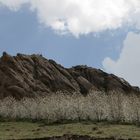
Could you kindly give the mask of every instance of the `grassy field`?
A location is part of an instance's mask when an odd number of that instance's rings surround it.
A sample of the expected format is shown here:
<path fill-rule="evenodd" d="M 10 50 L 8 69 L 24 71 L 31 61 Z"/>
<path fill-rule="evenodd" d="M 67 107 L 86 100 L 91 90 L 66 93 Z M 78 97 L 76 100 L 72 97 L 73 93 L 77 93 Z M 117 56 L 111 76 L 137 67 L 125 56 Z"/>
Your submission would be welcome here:
<path fill-rule="evenodd" d="M 87 122 L 63 124 L 59 124 L 47 125 L 42 123 L 20 122 L 0 122 L 0 139 L 4 140 L 7 139 L 19 139 L 34 138 L 38 138 L 54 136 L 60 136 L 64 134 L 68 134 L 87 135 L 97 137 L 109 137 L 124 138 L 126 139 L 131 138 L 135 139 L 140 140 L 140 128 L 139 126 L 131 125 L 119 125 L 104 123 L 93 123 Z"/>

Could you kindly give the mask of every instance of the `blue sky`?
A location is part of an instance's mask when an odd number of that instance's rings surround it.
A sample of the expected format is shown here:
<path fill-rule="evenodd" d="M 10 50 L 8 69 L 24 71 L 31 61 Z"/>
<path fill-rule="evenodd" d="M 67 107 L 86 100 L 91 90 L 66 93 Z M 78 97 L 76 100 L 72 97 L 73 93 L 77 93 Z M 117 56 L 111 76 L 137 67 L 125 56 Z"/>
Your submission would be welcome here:
<path fill-rule="evenodd" d="M 69 67 L 82 64 L 102 69 L 108 72 L 113 73 L 128 80 L 131 84 L 135 85 L 140 86 L 140 81 L 138 77 L 140 68 L 140 62 L 139 58 L 140 50 L 140 36 L 139 32 L 140 26 L 140 21 L 138 20 L 140 17 L 140 2 L 137 0 L 118 0 L 118 2 L 114 2 L 114 0 L 107 0 L 106 2 L 101 0 L 83 0 L 83 4 L 78 0 L 76 4 L 73 0 L 60 0 L 59 3 L 55 0 L 37 0 L 33 1 L 23 0 L 0 0 L 0 49 L 1 55 L 3 51 L 5 51 L 12 55 L 16 55 L 16 53 L 33 54 L 33 53 L 40 54 L 49 59 L 52 59 L 66 67 Z M 58 8 L 58 4 L 62 2 L 62 5 Z M 97 7 L 93 4 L 96 2 Z M 135 11 L 134 13 L 131 11 Z"/>
<path fill-rule="evenodd" d="M 92 33 L 88 35 L 83 35 L 78 38 L 76 38 L 70 34 L 64 35 L 60 35 L 53 30 L 49 28 L 42 27 L 38 22 L 37 18 L 35 14 L 30 12 L 26 6 L 17 12 L 12 12 L 6 8 L 0 8 L 0 41 L 1 45 L 0 50 L 1 52 L 6 51 L 11 54 L 15 56 L 18 52 L 27 54 L 38 53 L 50 59 L 53 59 L 65 66 L 69 67 L 80 64 L 84 64 L 95 67 L 102 68 L 102 62 L 105 57 L 108 56 L 114 59 L 118 58 L 122 45 L 122 43 L 127 34 L 127 29 L 118 29 L 112 32 L 107 31 L 100 33 L 96 36 Z"/>

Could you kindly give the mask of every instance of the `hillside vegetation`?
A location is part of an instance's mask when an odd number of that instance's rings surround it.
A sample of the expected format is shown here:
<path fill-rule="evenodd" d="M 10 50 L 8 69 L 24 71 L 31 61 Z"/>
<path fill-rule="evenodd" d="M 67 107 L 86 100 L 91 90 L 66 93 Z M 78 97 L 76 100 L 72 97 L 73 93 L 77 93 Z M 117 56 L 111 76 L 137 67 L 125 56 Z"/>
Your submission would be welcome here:
<path fill-rule="evenodd" d="M 82 121 L 84 120 L 89 121 L 87 120 L 94 121 L 105 121 L 116 122 L 135 123 L 139 123 L 140 121 L 140 96 L 132 94 L 133 95 L 127 95 L 115 92 L 109 93 L 111 94 L 107 94 L 100 92 L 93 92 L 90 94 L 86 96 L 78 95 L 77 94 L 69 95 L 60 92 L 55 94 L 49 95 L 43 98 L 44 97 L 36 98 L 24 98 L 20 100 L 17 100 L 11 97 L 3 98 L 5 99 L 0 100 L 0 116 L 3 118 L 13 119 L 15 120 L 19 119 L 26 120 L 24 119 L 39 120 L 45 120 L 47 124 L 48 123 L 60 122 L 67 121 Z"/>

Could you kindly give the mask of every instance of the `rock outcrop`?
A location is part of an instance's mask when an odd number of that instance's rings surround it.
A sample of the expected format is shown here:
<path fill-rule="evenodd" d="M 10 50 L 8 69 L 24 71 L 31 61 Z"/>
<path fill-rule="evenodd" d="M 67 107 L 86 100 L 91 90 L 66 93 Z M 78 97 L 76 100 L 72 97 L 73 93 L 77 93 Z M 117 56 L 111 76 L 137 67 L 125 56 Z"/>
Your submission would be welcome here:
<path fill-rule="evenodd" d="M 95 90 L 104 91 L 106 92 L 114 90 L 118 90 L 122 92 L 127 93 L 135 92 L 139 93 L 139 89 L 140 88 L 131 86 L 130 84 L 121 78 L 119 78 L 116 76 L 112 74 L 108 74 L 104 72 L 101 70 L 85 66 L 76 66 L 68 69 L 58 64 L 54 61 L 52 60 L 48 60 L 40 55 L 29 55 L 17 54 L 17 56 L 11 56 L 5 52 L 4 52 L 2 57 L 0 59 L 0 98 L 3 98 L 8 96 L 12 96 L 16 98 L 28 97 L 43 96 L 54 93 L 58 91 L 64 91 L 68 93 L 76 92 L 79 93 L 86 95 L 91 90 Z"/>

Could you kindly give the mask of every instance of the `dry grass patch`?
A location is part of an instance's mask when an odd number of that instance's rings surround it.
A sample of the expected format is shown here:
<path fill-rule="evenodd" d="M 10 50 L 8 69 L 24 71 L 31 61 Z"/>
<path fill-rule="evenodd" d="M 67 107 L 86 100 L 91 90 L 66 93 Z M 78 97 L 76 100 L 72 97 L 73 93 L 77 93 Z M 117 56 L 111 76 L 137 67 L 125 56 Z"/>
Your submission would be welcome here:
<path fill-rule="evenodd" d="M 59 124 L 49 125 L 45 125 L 41 123 L 37 123 L 21 122 L 1 122 L 0 125 L 0 139 L 4 140 L 9 139 L 20 139 L 35 138 L 39 138 L 57 136 L 61 136 L 65 134 L 87 135 L 90 136 L 100 138 L 110 137 L 121 138 L 126 139 L 131 138 L 139 140 L 140 138 L 140 127 L 139 127 L 132 125 L 119 125 L 103 123 L 95 123 L 97 124 L 91 123 L 77 123 L 63 124 L 57 125 Z"/>

